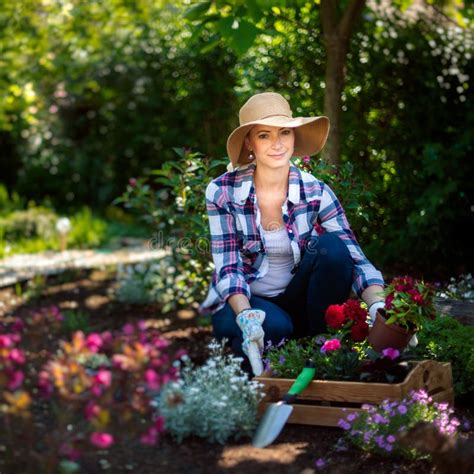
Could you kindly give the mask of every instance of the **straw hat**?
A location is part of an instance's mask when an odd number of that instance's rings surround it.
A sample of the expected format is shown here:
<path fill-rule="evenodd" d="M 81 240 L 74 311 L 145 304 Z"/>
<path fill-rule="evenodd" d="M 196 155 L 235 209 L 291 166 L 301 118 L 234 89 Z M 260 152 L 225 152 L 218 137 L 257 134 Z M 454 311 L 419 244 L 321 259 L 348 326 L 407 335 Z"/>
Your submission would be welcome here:
<path fill-rule="evenodd" d="M 239 121 L 240 125 L 231 132 L 227 140 L 227 152 L 231 162 L 227 168 L 231 171 L 239 166 L 250 163 L 248 156 L 250 152 L 243 146 L 245 137 L 252 127 L 257 124 L 281 127 L 290 127 L 295 129 L 295 142 L 293 156 L 311 155 L 317 153 L 324 147 L 329 131 L 329 120 L 327 116 L 304 117 L 293 117 L 289 103 L 282 95 L 272 92 L 258 93 L 249 98 L 239 111 Z"/>

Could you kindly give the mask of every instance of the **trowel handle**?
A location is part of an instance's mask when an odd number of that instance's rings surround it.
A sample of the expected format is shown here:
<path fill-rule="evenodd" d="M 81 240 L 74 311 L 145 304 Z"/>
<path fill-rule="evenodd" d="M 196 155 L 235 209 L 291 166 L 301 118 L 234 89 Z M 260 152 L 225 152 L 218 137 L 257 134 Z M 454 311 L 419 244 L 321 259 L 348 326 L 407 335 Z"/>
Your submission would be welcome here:
<path fill-rule="evenodd" d="M 314 362 L 310 359 L 306 362 L 305 366 L 297 377 L 295 381 L 290 388 L 287 394 L 282 399 L 287 403 L 292 403 L 301 392 L 308 386 L 315 376 L 316 370 Z"/>

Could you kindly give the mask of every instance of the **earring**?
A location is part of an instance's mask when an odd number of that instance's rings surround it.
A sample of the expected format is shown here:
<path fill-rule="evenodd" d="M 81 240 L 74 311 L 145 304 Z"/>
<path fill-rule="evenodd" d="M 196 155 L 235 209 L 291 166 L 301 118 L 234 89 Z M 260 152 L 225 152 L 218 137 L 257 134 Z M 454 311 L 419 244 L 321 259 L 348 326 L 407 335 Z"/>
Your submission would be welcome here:
<path fill-rule="evenodd" d="M 250 153 L 248 157 L 249 161 L 253 160 L 255 158 L 253 154 L 252 155 L 252 150 L 250 150 Z"/>

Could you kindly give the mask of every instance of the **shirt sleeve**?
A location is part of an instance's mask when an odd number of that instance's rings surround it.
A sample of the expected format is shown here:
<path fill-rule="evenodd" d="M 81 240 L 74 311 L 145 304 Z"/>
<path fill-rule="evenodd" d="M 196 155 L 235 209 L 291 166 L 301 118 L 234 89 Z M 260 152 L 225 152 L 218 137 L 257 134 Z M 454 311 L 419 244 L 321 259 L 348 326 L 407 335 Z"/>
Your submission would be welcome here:
<path fill-rule="evenodd" d="M 354 263 L 354 276 L 352 288 L 359 298 L 363 292 L 369 285 L 377 285 L 384 286 L 384 280 L 382 275 L 367 258 L 360 247 L 350 226 L 344 211 L 340 203 L 335 194 L 329 186 L 324 182 L 319 213 L 317 220 L 320 225 L 328 232 L 336 232 L 347 246 Z"/>
<path fill-rule="evenodd" d="M 214 182 L 210 182 L 206 189 L 206 204 L 208 215 L 211 240 L 211 251 L 217 277 L 216 290 L 220 297 L 224 302 L 231 296 L 235 294 L 244 294 L 249 300 L 251 296 L 250 288 L 244 277 L 242 260 L 240 255 L 239 244 L 234 217 L 228 209 L 220 189 Z"/>

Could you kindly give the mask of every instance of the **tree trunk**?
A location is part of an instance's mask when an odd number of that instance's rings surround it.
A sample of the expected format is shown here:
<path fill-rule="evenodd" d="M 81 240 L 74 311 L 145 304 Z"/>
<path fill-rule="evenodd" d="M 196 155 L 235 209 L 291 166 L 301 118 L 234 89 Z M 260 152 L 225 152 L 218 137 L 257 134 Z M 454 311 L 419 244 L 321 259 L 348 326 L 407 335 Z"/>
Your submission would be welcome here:
<path fill-rule="evenodd" d="M 324 103 L 324 112 L 330 119 L 330 128 L 327 142 L 322 153 L 323 158 L 331 164 L 338 165 L 340 161 L 342 116 L 342 95 L 345 77 L 345 61 L 354 27 L 360 16 L 366 0 L 350 0 L 340 19 L 337 10 L 338 0 L 321 0 L 320 16 L 323 34 L 323 40 L 326 50 L 325 90 Z"/>
<path fill-rule="evenodd" d="M 340 161 L 342 116 L 342 94 L 344 86 L 344 69 L 345 65 L 346 49 L 344 45 L 337 37 L 333 36 L 329 39 L 325 38 L 327 57 L 325 77 L 324 113 L 330 118 L 330 128 L 327 142 L 322 153 L 325 160 L 331 164 L 338 165 Z"/>

